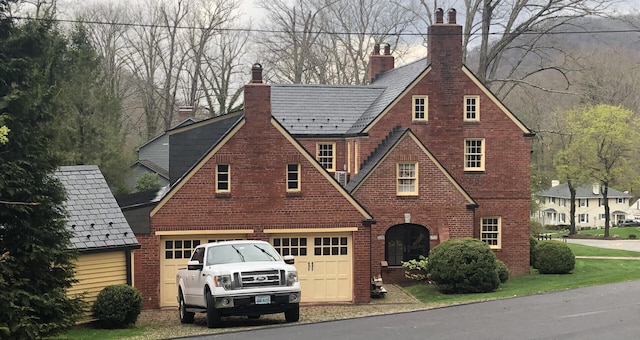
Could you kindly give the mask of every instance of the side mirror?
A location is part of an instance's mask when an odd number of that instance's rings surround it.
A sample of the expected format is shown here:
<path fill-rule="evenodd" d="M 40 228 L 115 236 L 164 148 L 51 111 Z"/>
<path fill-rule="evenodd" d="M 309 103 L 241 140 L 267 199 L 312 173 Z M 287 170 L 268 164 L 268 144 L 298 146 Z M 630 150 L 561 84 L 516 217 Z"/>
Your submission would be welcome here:
<path fill-rule="evenodd" d="M 202 270 L 203 268 L 203 264 L 196 260 L 189 260 L 187 264 L 187 269 L 190 270 Z"/>
<path fill-rule="evenodd" d="M 294 256 L 292 255 L 287 255 L 285 256 L 284 257 L 284 262 L 288 264 L 293 265 L 295 263 L 294 258 Z"/>

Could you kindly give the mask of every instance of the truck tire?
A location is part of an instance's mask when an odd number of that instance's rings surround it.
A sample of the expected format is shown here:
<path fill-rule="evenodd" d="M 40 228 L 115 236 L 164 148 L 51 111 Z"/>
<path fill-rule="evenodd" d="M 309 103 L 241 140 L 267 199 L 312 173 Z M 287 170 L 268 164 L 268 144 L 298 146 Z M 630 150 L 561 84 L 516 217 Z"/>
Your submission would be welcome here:
<path fill-rule="evenodd" d="M 285 313 L 285 318 L 286 322 L 295 322 L 299 321 L 299 304 L 295 304 L 292 308 L 285 310 L 284 315 Z"/>
<path fill-rule="evenodd" d="M 221 316 L 219 311 L 215 308 L 215 304 L 214 299 L 210 291 L 208 290 L 206 291 L 207 313 L 206 311 L 207 317 L 207 328 L 213 328 L 220 327 L 221 320 Z"/>
<path fill-rule="evenodd" d="M 183 324 L 192 324 L 194 321 L 195 312 L 187 312 L 186 307 L 183 296 L 182 291 L 179 291 L 179 312 L 180 322 Z"/>

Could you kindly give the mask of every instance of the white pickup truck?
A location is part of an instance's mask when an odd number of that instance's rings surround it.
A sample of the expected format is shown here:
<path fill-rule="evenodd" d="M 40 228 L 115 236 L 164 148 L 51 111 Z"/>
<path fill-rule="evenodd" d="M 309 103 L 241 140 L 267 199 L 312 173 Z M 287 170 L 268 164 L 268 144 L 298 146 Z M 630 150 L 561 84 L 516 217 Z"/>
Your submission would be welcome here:
<path fill-rule="evenodd" d="M 287 256 L 283 259 L 268 242 L 254 240 L 236 240 L 202 244 L 195 248 L 186 269 L 178 269 L 176 277 L 180 323 L 193 323 L 195 312 L 207 313 L 207 326 L 211 328 L 220 326 L 221 316 L 246 316 L 253 320 L 263 315 L 284 312 L 286 322 L 295 322 L 299 320 L 299 304 L 301 297 L 301 292 L 296 269 L 293 265 L 293 256 Z"/>

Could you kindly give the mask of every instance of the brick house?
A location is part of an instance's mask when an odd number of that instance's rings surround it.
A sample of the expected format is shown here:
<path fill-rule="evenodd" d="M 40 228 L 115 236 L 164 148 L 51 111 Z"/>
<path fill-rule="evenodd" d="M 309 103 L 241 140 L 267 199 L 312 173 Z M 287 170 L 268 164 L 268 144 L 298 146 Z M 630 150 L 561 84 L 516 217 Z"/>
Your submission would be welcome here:
<path fill-rule="evenodd" d="M 476 237 L 488 243 L 514 276 L 529 273 L 529 192 L 531 133 L 462 63 L 462 27 L 455 23 L 455 10 L 450 11 L 445 25 L 442 10 L 436 11 L 436 23 L 429 28 L 428 57 L 396 68 L 388 44 L 382 51 L 378 45 L 370 59 L 369 86 L 301 85 L 264 85 L 261 64 L 254 65 L 251 83 L 245 85 L 244 110 L 170 131 L 170 190 L 151 209 L 148 230 L 136 234 L 142 247 L 135 255 L 135 285 L 145 295 L 145 308 L 175 306 L 175 269 L 184 265 L 196 243 L 226 239 L 245 238 L 269 240 L 283 255 L 294 254 L 303 290 L 303 302 L 368 302 L 370 277 L 380 275 L 386 283 L 404 280 L 401 262 L 428 253 L 431 248 L 452 237 Z"/>

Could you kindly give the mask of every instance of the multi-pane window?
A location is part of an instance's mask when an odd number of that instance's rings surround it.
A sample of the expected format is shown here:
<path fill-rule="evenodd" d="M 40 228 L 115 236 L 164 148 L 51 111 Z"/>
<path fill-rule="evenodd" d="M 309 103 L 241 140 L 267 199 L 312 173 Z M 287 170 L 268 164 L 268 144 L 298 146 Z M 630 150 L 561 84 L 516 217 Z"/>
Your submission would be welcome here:
<path fill-rule="evenodd" d="M 335 143 L 317 143 L 317 153 L 316 157 L 321 166 L 328 171 L 335 171 Z"/>
<path fill-rule="evenodd" d="M 566 199 L 564 198 L 559 198 L 559 206 L 565 207 L 566 205 Z"/>
<path fill-rule="evenodd" d="M 588 207 L 588 199 L 579 199 L 578 202 L 580 207 Z"/>
<path fill-rule="evenodd" d="M 314 237 L 314 255 L 318 256 L 343 255 L 348 255 L 348 237 Z"/>
<path fill-rule="evenodd" d="M 190 259 L 194 248 L 201 244 L 199 239 L 185 239 L 183 240 L 165 240 L 165 249 L 164 259 Z"/>
<path fill-rule="evenodd" d="M 421 255 L 425 257 L 429 255 L 429 242 L 430 238 L 428 229 L 422 226 L 413 224 L 401 224 L 390 227 L 385 234 L 385 259 L 389 266 L 401 266 L 402 263 L 414 259 L 418 259 Z"/>
<path fill-rule="evenodd" d="M 587 223 L 589 222 L 588 218 L 588 214 L 578 214 L 578 222 L 581 223 Z"/>
<path fill-rule="evenodd" d="M 606 214 L 599 214 L 599 219 L 601 220 L 605 220 L 606 218 Z"/>
<path fill-rule="evenodd" d="M 467 121 L 478 121 L 479 119 L 479 96 L 466 96 L 464 97 L 465 105 L 464 120 Z"/>
<path fill-rule="evenodd" d="M 467 171 L 484 171 L 484 139 L 465 139 L 465 151 L 464 155 L 465 159 L 464 170 Z"/>
<path fill-rule="evenodd" d="M 566 214 L 564 213 L 560 213 L 559 216 L 558 222 L 561 223 L 566 223 Z"/>
<path fill-rule="evenodd" d="M 272 239 L 272 244 L 281 256 L 293 255 L 294 256 L 307 256 L 307 237 L 299 238 L 293 237 L 289 238 L 285 237 L 283 238 L 276 238 Z"/>
<path fill-rule="evenodd" d="M 555 204 L 556 200 L 555 201 L 555 197 L 548 197 L 547 200 L 548 202 L 547 203 L 551 204 Z"/>
<path fill-rule="evenodd" d="M 287 164 L 287 168 L 286 179 L 287 184 L 286 191 L 300 191 L 300 164 Z"/>
<path fill-rule="evenodd" d="M 217 164 L 216 171 L 216 192 L 230 192 L 230 169 L 229 164 Z"/>
<path fill-rule="evenodd" d="M 417 175 L 417 163 L 414 162 L 410 163 L 397 163 L 397 195 L 415 195 L 418 193 L 417 184 L 418 180 Z"/>
<path fill-rule="evenodd" d="M 501 217 L 483 217 L 481 220 L 481 240 L 486 243 L 492 248 L 501 248 L 501 239 L 500 235 L 501 229 Z"/>
<path fill-rule="evenodd" d="M 413 114 L 412 119 L 415 120 L 425 121 L 428 120 L 428 96 L 416 96 L 411 97 L 413 98 L 413 109 L 412 107 Z"/>
<path fill-rule="evenodd" d="M 625 203 L 625 198 L 617 198 L 617 202 L 618 204 L 622 204 Z"/>

